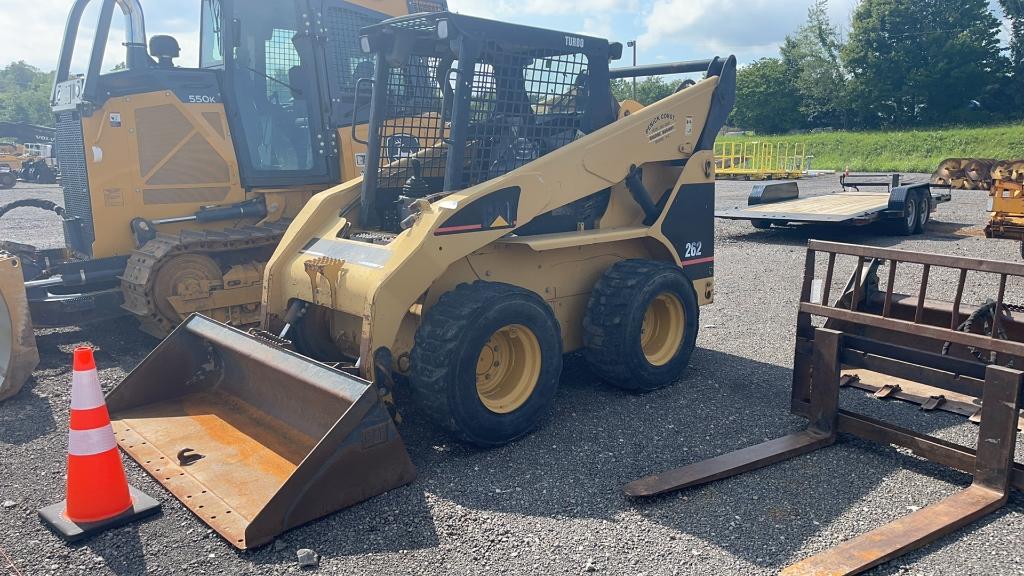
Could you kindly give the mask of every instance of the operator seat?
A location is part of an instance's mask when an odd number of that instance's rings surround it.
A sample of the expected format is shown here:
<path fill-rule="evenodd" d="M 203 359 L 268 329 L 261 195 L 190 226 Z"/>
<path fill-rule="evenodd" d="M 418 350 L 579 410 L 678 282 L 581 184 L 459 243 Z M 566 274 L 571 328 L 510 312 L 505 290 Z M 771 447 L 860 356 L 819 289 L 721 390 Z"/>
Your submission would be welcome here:
<path fill-rule="evenodd" d="M 157 65 L 161 68 L 174 68 L 173 59 L 180 57 L 180 47 L 178 42 L 174 37 L 167 35 L 157 35 L 150 38 L 149 49 L 150 55 L 157 59 Z"/>

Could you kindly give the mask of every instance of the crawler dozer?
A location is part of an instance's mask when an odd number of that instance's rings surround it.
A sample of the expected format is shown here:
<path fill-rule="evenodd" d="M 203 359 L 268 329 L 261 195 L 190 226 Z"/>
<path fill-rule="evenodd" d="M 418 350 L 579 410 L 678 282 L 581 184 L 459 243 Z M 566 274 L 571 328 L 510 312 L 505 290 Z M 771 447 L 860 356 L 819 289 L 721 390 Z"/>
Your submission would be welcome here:
<path fill-rule="evenodd" d="M 52 104 L 56 119 L 56 147 L 64 198 L 62 211 L 65 247 L 45 250 L 8 242 L 1 247 L 19 257 L 33 323 L 38 327 L 75 325 L 126 314 L 137 316 L 144 331 L 161 338 L 194 311 L 239 326 L 258 326 L 263 268 L 291 220 L 314 193 L 361 175 L 366 149 L 358 141 L 366 135 L 369 89 L 359 98 L 355 84 L 373 64 L 358 48 L 359 28 L 399 15 L 445 9 L 444 0 L 201 0 L 198 68 L 176 66 L 180 51 L 177 39 L 159 34 L 148 38 L 141 0 L 76 0 L 71 6 L 56 73 Z M 81 20 L 94 13 L 97 23 L 84 75 L 71 74 L 75 49 L 86 45 Z M 115 14 L 123 17 L 123 49 L 109 49 Z M 15 173 L 0 171 L 0 187 L 15 181 Z"/>
<path fill-rule="evenodd" d="M 924 459 L 974 475 L 972 485 L 950 497 L 784 569 L 782 575 L 848 575 L 868 570 L 968 525 L 1006 505 L 1012 489 L 1023 490 L 1022 465 L 1014 461 L 1024 379 L 1024 309 L 1020 305 L 1020 287 L 1024 279 L 1023 264 L 814 241 L 809 242 L 798 316 L 791 398 L 793 412 L 810 420 L 807 430 L 633 482 L 624 489 L 629 496 L 648 497 L 698 486 L 758 469 L 836 444 L 841 433 L 872 442 L 901 447 Z M 840 388 L 845 385 L 867 390 L 877 399 L 893 398 L 919 403 L 924 411 L 943 409 L 970 415 L 980 423 L 977 445 L 962 446 L 841 407 Z M 987 302 L 972 301 L 970 290 L 990 289 Z M 896 290 L 917 284 L 917 293 L 903 294 Z M 833 283 L 850 274 L 845 291 Z M 943 285 L 953 288 L 941 295 Z M 813 474 L 802 479 L 813 483 Z M 807 492 L 822 491 L 817 485 Z"/>
<path fill-rule="evenodd" d="M 457 439 L 483 447 L 499 446 L 525 436 L 540 424 L 554 400 L 565 352 L 583 351 L 597 373 L 613 385 L 645 391 L 674 383 L 688 364 L 697 337 L 699 306 L 713 301 L 714 142 L 735 101 L 735 58 L 674 65 L 673 71 L 706 72 L 703 79 L 650 106 L 616 102 L 611 93 L 609 62 L 620 57 L 622 47 L 602 39 L 508 24 L 448 13 L 401 17 L 362 30 L 361 46 L 377 62 L 374 75 L 358 83 L 372 85 L 366 175 L 315 196 L 292 223 L 267 266 L 264 281 L 262 330 L 248 335 L 197 314 L 185 322 L 110 394 L 108 401 L 121 447 L 233 545 L 244 548 L 265 544 L 281 531 L 411 481 L 415 474 L 389 417 L 395 386 L 409 386 L 412 410 L 420 411 Z M 617 76 L 646 74 L 646 68 L 614 70 Z"/>

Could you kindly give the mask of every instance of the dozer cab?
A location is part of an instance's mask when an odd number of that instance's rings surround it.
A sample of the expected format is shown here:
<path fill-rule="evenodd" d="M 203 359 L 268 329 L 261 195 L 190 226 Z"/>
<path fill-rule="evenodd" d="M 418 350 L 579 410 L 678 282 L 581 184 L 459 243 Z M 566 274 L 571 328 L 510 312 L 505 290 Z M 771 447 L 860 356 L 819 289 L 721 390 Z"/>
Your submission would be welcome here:
<path fill-rule="evenodd" d="M 362 30 L 361 46 L 376 62 L 374 74 L 357 82 L 372 86 L 366 175 L 315 196 L 292 223 L 265 270 L 263 331 L 248 335 L 199 315 L 189 318 L 111 393 L 108 400 L 121 446 L 199 516 L 239 548 L 266 543 L 282 530 L 411 481 L 414 473 L 387 413 L 395 385 L 409 385 L 417 409 L 462 441 L 485 447 L 500 446 L 530 433 L 550 409 L 559 383 L 563 354 L 583 350 L 596 372 L 615 386 L 645 391 L 674 383 L 688 364 L 697 337 L 699 306 L 713 301 L 714 140 L 734 105 L 735 58 L 666 66 L 665 70 L 707 72 L 703 79 L 648 107 L 614 101 L 608 64 L 621 55 L 621 46 L 601 39 L 438 12 L 397 18 Z M 618 77 L 659 73 L 640 68 L 614 72 Z"/>
<path fill-rule="evenodd" d="M 198 68 L 177 66 L 180 50 L 177 39 L 162 35 L 147 37 L 143 8 L 139 0 L 76 0 L 71 7 L 58 63 L 52 99 L 64 202 L 58 216 L 63 220 L 65 247 L 46 250 L 7 242 L 2 247 L 18 256 L 23 264 L 14 278 L 24 277 L 32 320 L 36 327 L 69 326 L 127 314 L 137 316 L 144 331 L 161 338 L 194 311 L 240 327 L 259 325 L 262 269 L 291 220 L 314 193 L 358 176 L 365 165 L 365 146 L 356 141 L 366 135 L 369 89 L 357 98 L 355 82 L 374 66 L 359 49 L 358 32 L 362 27 L 402 14 L 445 9 L 444 0 L 201 0 Z M 76 49 L 86 45 L 82 23 L 95 15 L 95 31 L 83 76 L 71 73 Z M 123 33 L 123 49 L 108 48 L 118 33 Z M 0 171 L 0 187 L 16 176 Z"/>

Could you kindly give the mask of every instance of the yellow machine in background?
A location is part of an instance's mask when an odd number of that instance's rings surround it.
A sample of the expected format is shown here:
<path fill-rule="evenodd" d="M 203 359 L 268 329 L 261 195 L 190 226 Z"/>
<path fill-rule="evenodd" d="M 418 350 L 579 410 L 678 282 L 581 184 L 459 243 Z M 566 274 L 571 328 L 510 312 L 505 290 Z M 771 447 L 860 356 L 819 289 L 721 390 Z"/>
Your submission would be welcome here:
<path fill-rule="evenodd" d="M 120 446 L 211 527 L 240 549 L 266 544 L 279 532 L 412 481 L 416 474 L 387 410 L 395 387 L 407 383 L 418 410 L 460 440 L 487 448 L 524 437 L 543 421 L 557 394 L 564 353 L 582 351 L 596 374 L 613 385 L 639 392 L 673 384 L 689 363 L 699 328 L 699 307 L 714 301 L 714 141 L 734 106 L 736 58 L 678 65 L 674 71 L 705 72 L 705 78 L 646 108 L 621 105 L 612 97 L 609 62 L 621 57 L 622 46 L 601 39 L 445 13 L 409 15 L 363 29 L 362 46 L 375 63 L 365 176 L 316 194 L 295 219 L 264 270 L 262 332 L 246 333 L 196 314 L 187 320 L 107 396 Z M 649 69 L 618 69 L 616 78 L 649 74 Z"/>
<path fill-rule="evenodd" d="M 161 338 L 194 311 L 237 325 L 258 324 L 262 269 L 290 221 L 315 192 L 359 176 L 365 159 L 365 123 L 369 118 L 368 82 L 373 66 L 358 46 L 358 29 L 400 14 L 444 9 L 444 0 L 289 0 L 283 1 L 202 0 L 199 68 L 177 67 L 178 41 L 166 35 L 147 39 L 142 7 L 138 0 L 77 0 L 71 9 L 56 75 L 52 106 L 57 117 L 57 147 L 62 173 L 66 251 L 42 251 L 23 246 L 9 247 L 22 258 L 33 319 L 37 326 L 69 325 L 128 311 L 140 319 L 144 330 Z M 83 15 L 91 4 L 98 5 L 98 22 L 86 75 L 72 76 L 70 69 Z M 116 11 L 123 17 L 126 53 L 105 54 Z M 126 65 L 115 71 L 102 72 L 120 61 Z"/>
<path fill-rule="evenodd" d="M 1021 242 L 1021 257 L 1024 258 L 1024 183 L 1014 180 L 996 180 L 993 184 L 990 194 L 991 198 L 990 203 L 991 219 L 986 228 L 986 236 L 993 238 L 998 238 L 1014 240 Z M 1020 174 L 1024 178 L 1024 171 Z"/>

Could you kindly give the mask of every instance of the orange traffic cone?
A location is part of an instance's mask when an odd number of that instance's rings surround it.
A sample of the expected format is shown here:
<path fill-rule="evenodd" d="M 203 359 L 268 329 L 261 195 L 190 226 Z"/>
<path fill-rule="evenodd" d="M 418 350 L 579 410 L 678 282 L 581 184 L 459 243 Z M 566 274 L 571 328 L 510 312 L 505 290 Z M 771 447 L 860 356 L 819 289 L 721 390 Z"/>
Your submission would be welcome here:
<path fill-rule="evenodd" d="M 128 484 L 100 384 L 91 348 L 78 348 L 74 354 L 67 477 L 67 500 L 38 511 L 44 523 L 66 540 L 75 541 L 105 529 L 122 525 L 140 517 L 158 512 L 161 504 Z"/>

